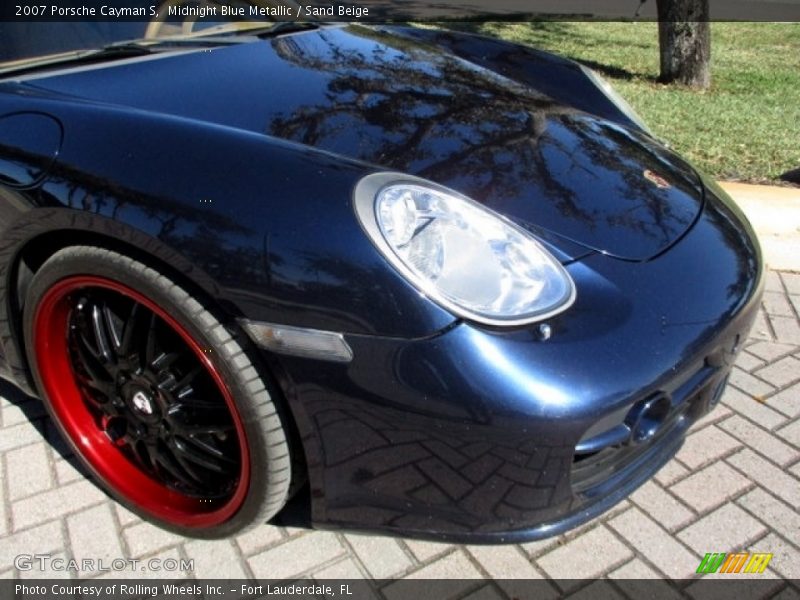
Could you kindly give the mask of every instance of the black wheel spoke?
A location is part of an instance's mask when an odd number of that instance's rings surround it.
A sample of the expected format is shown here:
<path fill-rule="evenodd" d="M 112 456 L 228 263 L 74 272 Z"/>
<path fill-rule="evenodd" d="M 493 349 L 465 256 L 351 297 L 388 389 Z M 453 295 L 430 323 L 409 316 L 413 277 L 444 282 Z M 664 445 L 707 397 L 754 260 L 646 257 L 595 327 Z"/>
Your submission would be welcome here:
<path fill-rule="evenodd" d="M 216 453 L 209 452 L 207 447 L 202 447 L 197 444 L 192 444 L 187 440 L 180 438 L 174 438 L 171 446 L 176 456 L 181 462 L 188 461 L 212 471 L 223 473 L 226 467 L 224 457 L 220 458 Z"/>
<path fill-rule="evenodd" d="M 212 434 L 223 440 L 235 429 L 229 415 L 227 408 L 211 402 L 193 402 L 189 403 L 183 402 L 176 402 L 169 407 L 167 417 L 173 431 L 178 434 L 185 436 L 191 436 L 203 433 Z"/>
<path fill-rule="evenodd" d="M 191 437 L 203 435 L 213 435 L 222 440 L 227 439 L 228 435 L 236 429 L 232 422 L 228 424 L 211 424 L 205 425 L 201 424 L 185 425 L 181 425 L 177 432 L 185 436 Z"/>
<path fill-rule="evenodd" d="M 69 347 L 77 383 L 86 404 L 95 416 L 97 425 L 106 435 L 112 445 L 143 472 L 167 488 L 194 497 L 213 499 L 229 495 L 238 482 L 241 462 L 239 443 L 231 411 L 221 391 L 209 376 L 204 363 L 171 325 L 144 304 L 111 290 L 89 288 L 73 295 L 69 324 Z"/>
<path fill-rule="evenodd" d="M 90 397 L 101 405 L 105 404 L 105 403 L 116 395 L 116 389 L 114 385 L 108 382 L 102 381 L 93 378 L 85 377 L 79 374 L 78 378 L 81 385 L 91 392 Z M 104 399 L 101 403 L 96 396 L 97 393 L 101 394 Z"/>
<path fill-rule="evenodd" d="M 116 358 L 120 348 L 121 342 L 116 323 L 115 323 L 113 314 L 107 305 L 103 305 L 102 310 L 102 314 L 105 326 L 113 352 Z"/>
<path fill-rule="evenodd" d="M 156 448 L 150 451 L 153 453 L 153 459 L 156 465 L 171 475 L 181 486 L 187 490 L 192 490 L 196 489 L 197 483 L 203 480 L 189 471 L 177 461 L 170 451 L 160 448 Z"/>
<path fill-rule="evenodd" d="M 136 325 L 139 320 L 137 318 L 143 311 L 142 307 L 138 303 L 134 303 L 124 325 L 123 336 L 120 346 L 120 352 L 125 355 L 127 355 L 131 353 L 136 344 L 135 340 L 139 331 L 136 326 Z"/>
<path fill-rule="evenodd" d="M 124 355 L 130 357 L 136 357 L 140 368 L 144 368 L 150 364 L 154 355 L 156 319 L 154 314 L 138 303 L 134 303 L 126 320 L 122 340 L 120 346 L 120 352 Z"/>
<path fill-rule="evenodd" d="M 103 427 L 106 434 L 113 443 L 123 442 L 127 432 L 127 422 L 122 417 L 114 417 L 103 420 Z"/>
<path fill-rule="evenodd" d="M 191 383 L 199 376 L 202 371 L 202 366 L 198 364 L 179 379 L 172 381 L 171 388 L 167 391 L 173 391 L 178 390 L 178 395 L 185 396 L 192 392 L 186 388 L 191 388 Z"/>
<path fill-rule="evenodd" d="M 74 346 L 80 358 L 80 364 L 88 378 L 99 383 L 113 381 L 114 375 L 107 364 L 103 363 L 96 353 L 91 347 L 83 334 L 79 332 L 74 338 Z"/>
<path fill-rule="evenodd" d="M 108 331 L 108 326 L 104 314 L 105 311 L 95 304 L 92 307 L 91 318 L 94 336 L 97 344 L 98 356 L 105 364 L 112 364 L 116 363 L 116 354 L 112 347 L 111 335 Z"/>
<path fill-rule="evenodd" d="M 227 406 L 211 400 L 192 397 L 188 397 L 173 401 L 169 406 L 168 413 L 171 416 L 181 413 L 190 413 L 196 416 L 199 411 L 206 412 L 209 419 L 217 419 L 228 414 Z"/>
<path fill-rule="evenodd" d="M 197 436 L 192 436 L 184 439 L 198 450 L 204 453 L 208 456 L 228 465 L 235 464 L 235 461 L 228 457 L 223 450 L 217 447 L 213 441 L 209 440 L 204 440 Z"/>
<path fill-rule="evenodd" d="M 151 361 L 150 366 L 156 371 L 161 371 L 169 368 L 182 356 L 177 352 L 161 352 Z"/>

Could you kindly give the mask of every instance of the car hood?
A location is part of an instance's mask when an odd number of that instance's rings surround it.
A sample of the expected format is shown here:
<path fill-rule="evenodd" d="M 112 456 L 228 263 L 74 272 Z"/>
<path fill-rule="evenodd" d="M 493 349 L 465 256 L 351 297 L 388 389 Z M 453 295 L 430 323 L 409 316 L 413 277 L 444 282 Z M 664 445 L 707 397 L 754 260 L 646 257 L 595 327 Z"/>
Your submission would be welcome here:
<path fill-rule="evenodd" d="M 703 195 L 698 176 L 687 164 L 643 133 L 561 104 L 541 92 L 439 48 L 376 29 L 352 26 L 317 29 L 268 39 L 244 38 L 242 42 L 208 50 L 160 54 L 37 77 L 27 84 L 76 97 L 215 123 L 296 142 L 380 167 L 420 176 L 460 191 L 542 236 L 570 259 L 594 250 L 628 260 L 646 260 L 665 250 L 689 228 L 700 211 Z M 306 178 L 310 174 L 279 174 Z"/>

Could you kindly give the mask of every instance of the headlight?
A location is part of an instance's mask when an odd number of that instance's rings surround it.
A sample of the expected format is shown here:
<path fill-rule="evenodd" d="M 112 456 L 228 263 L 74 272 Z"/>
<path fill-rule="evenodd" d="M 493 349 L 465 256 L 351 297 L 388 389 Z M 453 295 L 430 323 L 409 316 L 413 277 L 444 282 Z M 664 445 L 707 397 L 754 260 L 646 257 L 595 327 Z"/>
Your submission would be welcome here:
<path fill-rule="evenodd" d="M 589 68 L 584 65 L 580 65 L 581 70 L 608 99 L 629 119 L 650 136 L 654 137 L 652 132 L 639 115 L 634 110 L 626 100 L 614 89 L 610 83 L 595 71 Z"/>
<path fill-rule="evenodd" d="M 395 173 L 378 173 L 366 177 L 357 184 L 354 196 L 356 213 L 365 231 L 384 256 L 425 295 L 458 316 L 490 325 L 518 325 L 543 319 L 569 308 L 575 297 L 574 284 L 562 265 L 546 251 L 542 245 L 526 231 L 479 204 L 452 191 L 421 179 Z"/>

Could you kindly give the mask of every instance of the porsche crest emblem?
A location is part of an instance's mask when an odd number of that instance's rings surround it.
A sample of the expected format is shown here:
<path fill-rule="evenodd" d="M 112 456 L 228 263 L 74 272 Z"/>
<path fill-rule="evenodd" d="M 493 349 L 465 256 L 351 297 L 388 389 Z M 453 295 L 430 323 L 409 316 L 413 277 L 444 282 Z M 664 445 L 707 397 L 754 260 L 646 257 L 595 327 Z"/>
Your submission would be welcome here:
<path fill-rule="evenodd" d="M 654 184 L 660 189 L 668 189 L 672 187 L 670 183 L 666 179 L 660 175 L 646 168 L 643 172 L 644 177 L 648 180 Z"/>

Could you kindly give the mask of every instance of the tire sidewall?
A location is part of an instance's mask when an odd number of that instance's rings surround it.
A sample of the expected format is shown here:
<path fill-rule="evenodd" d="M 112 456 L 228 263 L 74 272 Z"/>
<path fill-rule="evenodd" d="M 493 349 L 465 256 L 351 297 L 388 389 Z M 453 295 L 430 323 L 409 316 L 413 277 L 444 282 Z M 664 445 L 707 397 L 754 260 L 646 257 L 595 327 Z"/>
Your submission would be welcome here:
<path fill-rule="evenodd" d="M 193 298 L 191 294 L 164 276 L 143 264 L 113 252 L 87 247 L 72 247 L 70 252 L 61 251 L 48 260 L 36 274 L 26 294 L 23 317 L 23 328 L 26 352 L 35 383 L 48 412 L 67 444 L 103 489 L 129 510 L 166 529 L 191 537 L 212 538 L 224 537 L 240 530 L 250 524 L 260 523 L 267 496 L 271 492 L 267 466 L 274 457 L 275 450 L 270 454 L 262 427 L 263 409 L 255 405 L 241 370 L 234 369 L 229 351 L 230 342 L 221 345 L 217 338 L 221 326 L 240 352 L 244 352 L 231 333 L 209 309 Z M 179 323 L 200 346 L 212 350 L 207 357 L 217 371 L 232 397 L 244 429 L 249 456 L 249 484 L 244 501 L 238 511 L 228 521 L 206 528 L 186 527 L 162 520 L 144 511 L 112 488 L 83 456 L 60 422 L 44 392 L 45 388 L 39 370 L 34 341 L 34 330 L 36 310 L 45 293 L 58 281 L 77 275 L 95 276 L 117 282 L 135 290 L 160 307 Z M 208 323 L 208 314 L 214 319 L 214 325 L 208 329 L 195 318 L 197 307 L 207 312 L 204 316 Z M 265 387 L 268 383 L 262 376 L 261 382 Z M 249 365 L 258 370 L 247 357 Z"/>

